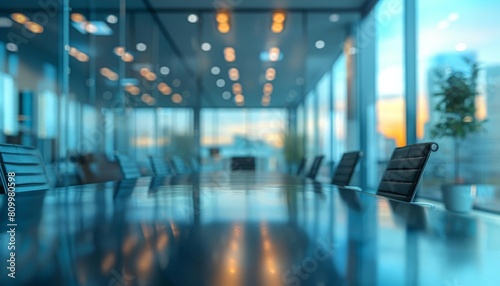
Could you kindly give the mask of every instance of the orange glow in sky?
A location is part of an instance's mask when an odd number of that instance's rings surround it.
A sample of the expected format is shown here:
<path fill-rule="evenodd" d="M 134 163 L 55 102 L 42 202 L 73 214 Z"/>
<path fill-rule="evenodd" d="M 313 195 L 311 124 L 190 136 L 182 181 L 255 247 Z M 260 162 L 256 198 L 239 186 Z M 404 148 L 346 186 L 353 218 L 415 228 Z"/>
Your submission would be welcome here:
<path fill-rule="evenodd" d="M 398 147 L 406 145 L 405 104 L 404 98 L 400 97 L 395 98 L 382 98 L 378 99 L 376 108 L 377 108 L 378 123 L 377 130 L 386 137 L 389 138 L 394 139 Z M 417 138 L 422 139 L 425 131 L 424 128 L 429 119 L 429 110 L 427 97 L 419 95 L 417 103 L 418 104 L 417 111 Z"/>

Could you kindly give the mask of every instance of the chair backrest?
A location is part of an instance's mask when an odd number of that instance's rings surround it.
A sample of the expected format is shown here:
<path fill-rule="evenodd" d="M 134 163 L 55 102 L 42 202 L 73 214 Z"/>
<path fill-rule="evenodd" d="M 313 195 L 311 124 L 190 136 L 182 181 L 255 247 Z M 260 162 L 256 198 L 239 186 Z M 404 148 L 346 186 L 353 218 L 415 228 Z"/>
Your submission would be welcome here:
<path fill-rule="evenodd" d="M 339 186 L 347 186 L 349 183 L 361 155 L 361 151 L 350 152 L 344 153 L 335 171 L 334 175 L 332 179 L 332 184 Z"/>
<path fill-rule="evenodd" d="M 423 173 L 424 169 L 432 151 L 437 151 L 439 147 L 437 143 L 432 142 L 409 145 L 404 147 L 395 148 L 378 187 L 377 194 L 391 198 L 407 202 L 413 201 L 419 181 Z"/>
<path fill-rule="evenodd" d="M 15 192 L 37 191 L 50 189 L 50 181 L 47 174 L 42 157 L 38 149 L 26 146 L 9 144 L 0 144 L 0 178 L 3 189 L 2 193 L 6 193 L 8 190 L 9 180 L 10 174 L 14 173 L 15 187 Z"/>
<path fill-rule="evenodd" d="M 245 156 L 241 157 L 232 157 L 231 160 L 231 170 L 235 171 L 236 170 L 255 170 L 256 168 L 255 157 L 248 156 Z"/>
<path fill-rule="evenodd" d="M 164 176 L 171 175 L 171 169 L 168 165 L 168 163 L 160 158 L 152 156 L 149 156 L 149 158 L 153 173 L 155 177 L 159 177 Z"/>
<path fill-rule="evenodd" d="M 172 166 L 175 173 L 178 174 L 185 174 L 190 172 L 190 171 L 184 160 L 184 159 L 179 156 L 173 156 L 170 158 L 170 162 Z"/>
<path fill-rule="evenodd" d="M 135 179 L 141 177 L 140 169 L 135 161 L 129 157 L 125 155 L 115 155 L 121 171 L 123 180 L 124 179 Z"/>
<path fill-rule="evenodd" d="M 324 158 L 324 155 L 319 155 L 321 156 L 316 156 L 313 162 L 307 175 L 307 177 L 314 180 L 321 166 L 321 163 Z"/>
<path fill-rule="evenodd" d="M 302 158 L 297 170 L 296 175 L 299 176 L 303 173 L 306 163 L 306 158 Z"/>

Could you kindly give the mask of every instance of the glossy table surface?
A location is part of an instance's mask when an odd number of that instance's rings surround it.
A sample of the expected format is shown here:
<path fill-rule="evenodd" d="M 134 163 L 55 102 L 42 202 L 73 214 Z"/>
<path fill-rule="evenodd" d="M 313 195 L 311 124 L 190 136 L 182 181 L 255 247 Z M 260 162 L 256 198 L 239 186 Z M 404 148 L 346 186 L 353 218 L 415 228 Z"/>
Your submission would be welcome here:
<path fill-rule="evenodd" d="M 365 193 L 324 185 L 320 186 L 288 175 L 240 171 L 213 173 L 181 178 L 142 178 L 136 181 L 113 182 L 55 189 L 44 192 L 18 193 L 16 197 L 16 270 L 15 279 L 9 278 L 7 266 L 9 233 L 6 196 L 0 196 L 1 208 L 0 258 L 1 270 L 0 285 L 283 285 L 500 285 L 500 219 L 453 213 L 438 209 L 397 202 Z"/>

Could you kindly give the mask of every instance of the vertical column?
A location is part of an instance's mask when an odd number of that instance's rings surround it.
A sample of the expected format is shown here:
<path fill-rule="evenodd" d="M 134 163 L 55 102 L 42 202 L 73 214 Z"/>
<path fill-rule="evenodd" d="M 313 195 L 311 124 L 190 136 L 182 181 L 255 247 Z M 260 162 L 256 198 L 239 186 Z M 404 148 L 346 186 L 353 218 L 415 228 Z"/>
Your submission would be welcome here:
<path fill-rule="evenodd" d="M 403 46 L 404 50 L 405 75 L 406 113 L 406 138 L 407 144 L 413 144 L 417 142 L 417 91 L 416 93 L 417 85 L 417 79 L 416 72 L 417 68 L 416 53 L 416 45 L 417 41 L 416 36 L 416 0 L 405 0 L 404 3 L 403 13 L 404 17 L 404 42 Z"/>
<path fill-rule="evenodd" d="M 201 156 L 200 131 L 201 109 L 199 103 L 198 106 L 194 107 L 193 110 L 193 135 L 192 133 L 194 145 L 193 146 L 192 154 L 195 156 L 196 160 L 200 160 Z"/>
<path fill-rule="evenodd" d="M 288 133 L 292 133 L 297 134 L 297 108 L 296 106 L 294 107 L 287 108 L 287 121 Z"/>
<path fill-rule="evenodd" d="M 5 138 L 3 128 L 4 128 L 3 123 L 3 111 L 4 113 L 3 106 L 4 106 L 3 101 L 3 94 L 1 94 L 0 97 L 0 114 L 1 112 L 0 119 L 0 143 L 1 143 L 5 142 Z M 6 51 L 5 53 L 6 48 L 4 43 L 0 41 L 0 73 L 4 73 L 5 67 L 5 63 Z M 3 83 L 0 83 L 0 89 L 2 84 Z"/>
<path fill-rule="evenodd" d="M 376 99 L 376 23 L 374 13 L 371 13 L 364 18 L 355 31 L 355 49 L 350 52 L 356 54 L 357 59 L 356 66 L 356 96 L 358 100 L 357 108 L 357 112 L 359 120 L 359 141 L 361 149 L 365 154 L 361 163 L 361 184 L 363 188 L 375 189 L 379 180 L 375 169 L 377 165 L 376 162 L 377 147 L 375 105 Z"/>
<path fill-rule="evenodd" d="M 59 54 L 60 56 L 59 65 L 60 99 L 58 102 L 59 106 L 58 110 L 64 113 L 59 115 L 58 126 L 58 140 L 55 141 L 55 150 L 60 150 L 56 154 L 56 163 L 62 156 L 66 165 L 70 163 L 67 154 L 68 138 L 67 134 L 74 131 L 69 129 L 69 125 L 67 122 L 69 106 L 69 55 L 67 49 L 69 47 L 70 39 L 69 40 L 70 34 L 69 30 L 70 26 L 69 15 L 70 11 L 69 0 L 64 0 L 62 4 L 62 10 L 60 13 L 60 23 L 61 35 L 59 38 L 60 43 Z M 56 169 L 62 166 L 56 165 Z M 57 169 L 55 173 L 61 173 Z M 68 170 L 68 165 L 64 169 Z"/>

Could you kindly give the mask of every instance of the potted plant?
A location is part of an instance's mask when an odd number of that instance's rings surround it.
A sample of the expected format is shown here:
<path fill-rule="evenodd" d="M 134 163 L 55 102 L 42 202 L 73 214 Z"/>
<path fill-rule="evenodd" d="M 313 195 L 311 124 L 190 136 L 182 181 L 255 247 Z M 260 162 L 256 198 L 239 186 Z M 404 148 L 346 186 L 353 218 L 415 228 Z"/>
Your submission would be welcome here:
<path fill-rule="evenodd" d="M 285 160 L 287 164 L 289 173 L 294 173 L 299 166 L 300 163 L 304 156 L 304 136 L 295 132 L 288 132 L 284 134 L 283 143 L 283 149 Z"/>
<path fill-rule="evenodd" d="M 431 130 L 431 136 L 439 138 L 448 137 L 453 139 L 453 169 L 454 183 L 442 186 L 443 194 L 443 200 L 448 209 L 461 212 L 469 211 L 472 207 L 473 199 L 475 192 L 475 185 L 470 185 L 464 184 L 464 180 L 460 175 L 460 148 L 464 139 L 473 134 L 484 131 L 484 120 L 480 120 L 476 118 L 476 98 L 478 94 L 477 89 L 477 80 L 479 69 L 478 64 L 468 58 L 464 58 L 466 65 L 466 70 L 444 69 L 436 70 L 437 82 L 437 91 L 432 94 L 439 99 L 435 107 L 435 111 L 439 114 L 439 118 Z"/>

